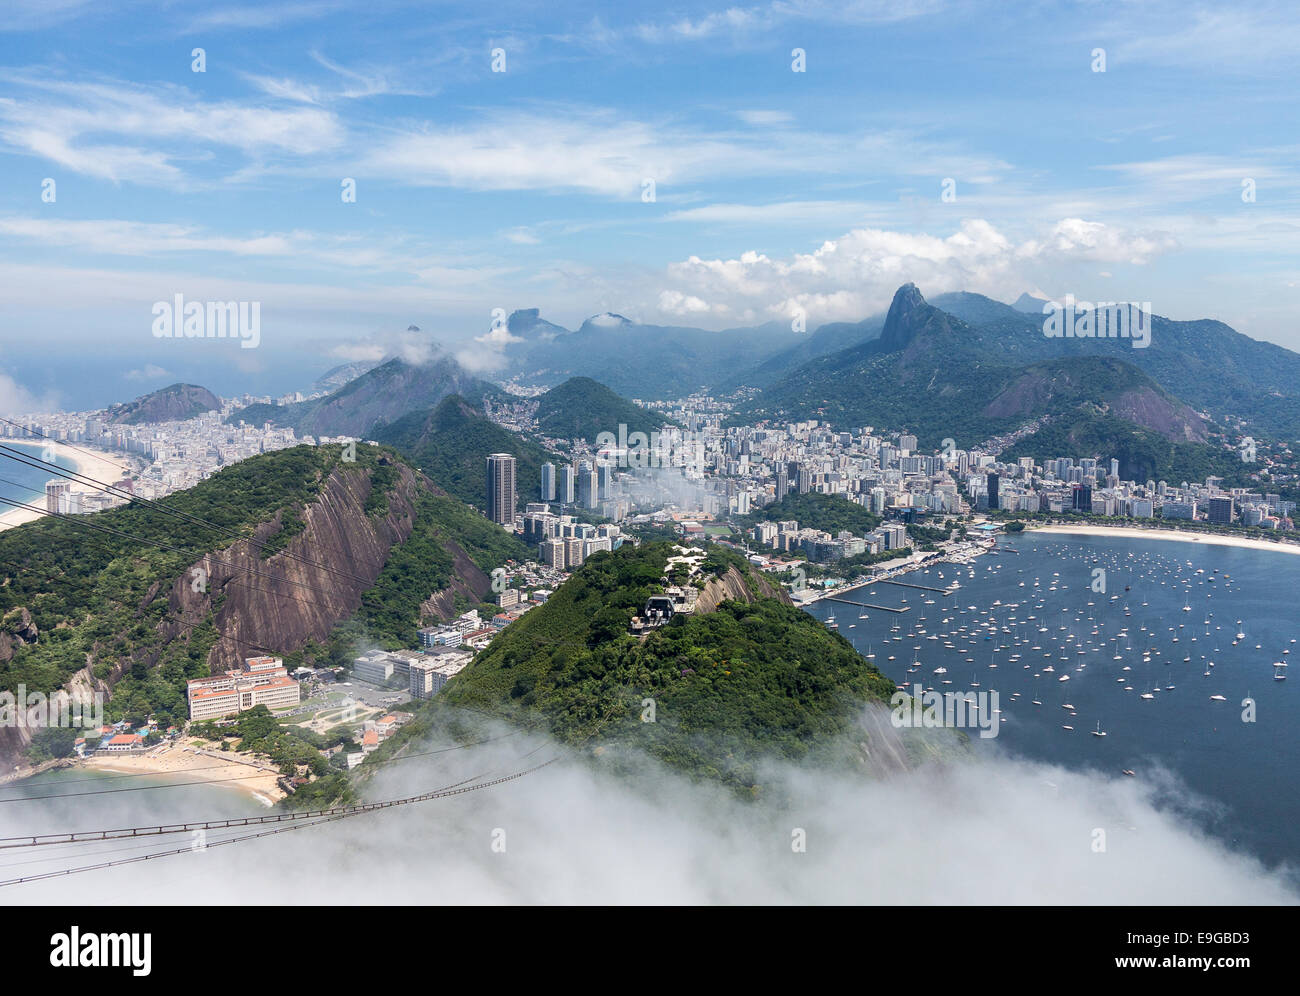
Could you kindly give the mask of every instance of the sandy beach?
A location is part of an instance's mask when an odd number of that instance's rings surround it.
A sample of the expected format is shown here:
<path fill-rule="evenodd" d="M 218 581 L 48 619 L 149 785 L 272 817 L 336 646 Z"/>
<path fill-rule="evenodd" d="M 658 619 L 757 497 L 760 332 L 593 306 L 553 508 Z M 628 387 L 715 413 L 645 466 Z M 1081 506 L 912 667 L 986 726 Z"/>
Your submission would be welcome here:
<path fill-rule="evenodd" d="M 226 752 L 202 753 L 190 746 L 188 740 L 182 745 L 165 745 L 142 754 L 116 754 L 100 752 L 82 762 L 86 767 L 96 770 L 127 774 L 176 776 L 182 780 L 211 784 L 240 791 L 269 806 L 285 796 L 277 784 L 278 772 L 262 760 L 258 760 L 249 755 Z"/>
<path fill-rule="evenodd" d="M 1059 534 L 1089 535 L 1116 538 L 1151 539 L 1236 547 L 1300 555 L 1300 543 L 1278 542 L 1221 534 L 1162 529 L 1151 529 L 1132 527 L 1088 525 L 1053 525 L 1049 526 L 1030 526 L 1024 532 Z"/>
<path fill-rule="evenodd" d="M 50 442 L 59 461 L 72 464 L 76 473 L 107 484 L 112 484 L 121 479 L 131 470 L 126 457 L 78 444 L 76 448 L 60 442 Z M 6 506 L 0 514 L 0 531 L 40 518 L 45 512 Z M 26 503 L 43 507 L 44 498 L 30 500 Z M 95 491 L 90 485 L 79 487 L 73 483 L 73 490 Z M 27 443 L 34 440 L 24 439 L 13 441 Z M 33 455 L 40 457 L 39 453 L 33 450 Z M 25 445 L 19 449 L 29 449 Z M 50 477 L 56 476 L 52 471 Z"/>

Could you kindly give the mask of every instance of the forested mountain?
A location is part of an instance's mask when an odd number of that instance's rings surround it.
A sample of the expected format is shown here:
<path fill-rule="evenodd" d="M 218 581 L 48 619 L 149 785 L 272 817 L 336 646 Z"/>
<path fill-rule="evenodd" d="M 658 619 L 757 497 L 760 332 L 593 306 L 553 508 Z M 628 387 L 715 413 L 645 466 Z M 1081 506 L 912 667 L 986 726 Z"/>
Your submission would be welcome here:
<path fill-rule="evenodd" d="M 502 397 L 500 389 L 470 374 L 453 357 L 439 355 L 427 362 L 416 364 L 400 358 L 392 358 L 348 382 L 332 393 L 321 398 L 288 405 L 253 405 L 232 414 L 229 421 L 256 424 L 266 421 L 293 428 L 300 434 L 370 438 L 378 426 L 392 422 L 416 411 L 426 411 L 454 393 L 476 404 L 485 396 Z"/>
<path fill-rule="evenodd" d="M 1194 408 L 1149 375 L 1136 360 L 1160 348 L 1159 324 L 1150 347 L 1136 350 L 1128 340 L 1102 340 L 1110 349 L 1092 349 L 1097 340 L 1046 338 L 1039 319 L 974 294 L 945 295 L 945 302 L 969 316 L 970 321 L 928 303 L 913 284 L 899 288 L 878 338 L 807 363 L 760 394 L 739 416 L 743 418 L 822 419 L 840 427 L 872 426 L 892 431 L 913 430 L 923 448 L 937 449 L 947 437 L 963 448 L 1038 422 L 1040 431 L 1015 452 L 1040 458 L 1095 449 L 1100 457 L 1119 452 L 1140 478 L 1176 476 L 1180 467 L 1221 465 L 1229 450 L 1211 436 L 1211 426 Z M 1078 445 L 1058 452 L 1047 448 L 1073 439 Z"/>
<path fill-rule="evenodd" d="M 668 568 L 673 545 L 661 542 L 596 554 L 542 605 L 509 626 L 446 690 L 445 703 L 489 711 L 532 724 L 540 720 L 560 740 L 605 748 L 621 745 L 643 751 L 696 775 L 720 780 L 747 795 L 762 792 L 762 759 L 835 755 L 858 764 L 882 747 L 854 743 L 855 720 L 865 702 L 888 700 L 895 686 L 839 636 L 795 606 L 736 553 L 710 546 L 701 575 L 698 609 L 641 639 L 628 633 L 629 622 L 675 573 Z M 643 721 L 646 698 L 655 701 L 654 723 Z"/>
<path fill-rule="evenodd" d="M 477 604 L 490 589 L 489 572 L 507 558 L 521 558 L 528 552 L 515 538 L 440 490 L 390 450 L 358 445 L 354 461 L 345 460 L 340 446 L 301 446 L 240 461 L 193 488 L 167 496 L 155 507 L 139 504 L 72 518 L 49 517 L 0 533 L 0 689 L 51 692 L 64 686 L 111 692 L 109 716 L 158 714 L 165 721 L 186 718 L 185 681 L 233 666 L 242 658 L 270 652 L 292 661 L 343 661 L 368 646 L 411 647 L 420 621 L 447 617 L 459 607 Z M 0 757 L 12 758 L 23 750 L 28 731 L 13 727 L 0 730 Z"/>
<path fill-rule="evenodd" d="M 543 462 L 558 459 L 533 440 L 499 426 L 456 394 L 446 398 L 434 409 L 411 413 L 375 431 L 378 442 L 389 444 L 409 458 L 411 462 L 451 495 L 481 509 L 486 507 L 486 458 L 490 453 L 506 452 L 516 456 L 516 487 L 519 503 L 536 501 L 540 493 L 540 469 Z"/>
<path fill-rule="evenodd" d="M 620 425 L 626 425 L 628 434 L 639 432 L 648 435 L 671 421 L 667 417 L 636 405 L 590 377 L 573 377 L 539 397 L 537 415 L 539 431 L 545 436 L 564 439 L 583 438 L 593 443 L 602 432 L 618 435 Z"/>

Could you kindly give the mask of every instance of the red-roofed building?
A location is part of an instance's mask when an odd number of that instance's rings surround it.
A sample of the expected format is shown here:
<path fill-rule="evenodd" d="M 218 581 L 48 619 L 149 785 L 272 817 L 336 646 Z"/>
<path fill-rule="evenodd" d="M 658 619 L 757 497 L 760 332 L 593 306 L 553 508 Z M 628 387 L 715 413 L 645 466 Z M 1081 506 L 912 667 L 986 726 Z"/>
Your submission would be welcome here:
<path fill-rule="evenodd" d="M 106 751 L 122 751 L 136 749 L 144 745 L 144 738 L 137 734 L 117 734 L 102 744 L 100 749 Z"/>

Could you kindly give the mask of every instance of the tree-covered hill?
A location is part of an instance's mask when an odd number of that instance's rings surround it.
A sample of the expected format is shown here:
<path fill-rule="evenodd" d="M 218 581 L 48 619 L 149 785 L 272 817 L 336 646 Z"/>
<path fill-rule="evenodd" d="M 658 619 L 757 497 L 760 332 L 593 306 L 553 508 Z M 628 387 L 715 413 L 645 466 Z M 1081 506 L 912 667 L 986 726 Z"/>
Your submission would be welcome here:
<path fill-rule="evenodd" d="M 648 596 L 661 592 L 672 543 L 658 542 L 595 555 L 546 602 L 507 628 L 444 692 L 445 703 L 495 712 L 522 721 L 542 719 L 556 737 L 573 744 L 620 745 L 644 750 L 674 766 L 752 793 L 760 788 L 758 770 L 764 757 L 799 759 L 838 744 L 864 702 L 888 700 L 895 687 L 841 637 L 785 601 L 734 552 L 710 546 L 703 573 L 717 586 L 745 596 L 723 600 L 714 611 L 681 615 L 642 641 L 627 632 L 630 618 L 641 611 Z M 646 722 L 646 699 L 653 700 L 653 722 Z"/>
<path fill-rule="evenodd" d="M 348 382 L 329 395 L 289 405 L 256 404 L 233 413 L 227 421 L 254 424 L 265 422 L 293 428 L 301 434 L 371 438 L 378 427 L 393 422 L 414 411 L 426 411 L 454 393 L 476 402 L 486 396 L 501 397 L 502 391 L 470 374 L 453 357 L 436 355 L 425 362 L 417 364 L 398 358 L 390 359 Z"/>
<path fill-rule="evenodd" d="M 540 432 L 545 436 L 558 439 L 582 438 L 594 443 L 600 433 L 608 433 L 618 437 L 620 425 L 625 425 L 627 434 L 638 432 L 648 435 L 672 421 L 663 416 L 640 407 L 590 377 L 573 377 L 541 396 L 537 413 Z"/>
<path fill-rule="evenodd" d="M 556 458 L 533 440 L 504 428 L 489 419 L 458 395 L 446 397 L 436 408 L 412 413 L 374 431 L 377 441 L 393 446 L 449 494 L 481 509 L 486 507 L 486 458 L 491 453 L 505 452 L 516 456 L 516 490 L 520 502 L 536 501 L 540 492 L 540 468 L 543 463 Z"/>
<path fill-rule="evenodd" d="M 46 517 L 0 535 L 0 690 L 54 691 L 84 670 L 78 681 L 111 691 L 110 716 L 157 713 L 175 721 L 186 717 L 185 682 L 265 651 L 303 660 L 332 653 L 344 656 L 359 645 L 409 646 L 433 595 L 450 609 L 458 592 L 472 605 L 488 591 L 490 569 L 527 551 L 516 539 L 458 501 L 433 487 L 392 450 L 358 445 L 354 460 L 344 460 L 341 446 L 301 446 L 244 460 L 192 488 L 169 496 L 158 503 L 185 519 L 139 503 L 82 517 Z M 16 748 L 0 739 L 0 754 Z"/>
<path fill-rule="evenodd" d="M 878 527 L 883 520 L 867 508 L 839 495 L 789 492 L 781 501 L 765 506 L 750 515 L 738 519 L 736 523 L 745 528 L 751 528 L 760 522 L 797 521 L 800 527 L 823 530 L 833 535 L 842 530 L 848 530 L 858 537 Z"/>

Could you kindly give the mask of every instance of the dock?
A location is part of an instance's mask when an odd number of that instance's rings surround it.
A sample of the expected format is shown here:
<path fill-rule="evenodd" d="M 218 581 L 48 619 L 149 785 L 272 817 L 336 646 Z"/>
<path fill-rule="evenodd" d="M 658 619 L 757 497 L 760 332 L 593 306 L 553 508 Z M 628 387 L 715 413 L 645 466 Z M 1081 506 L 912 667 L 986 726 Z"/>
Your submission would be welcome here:
<path fill-rule="evenodd" d="M 951 592 L 949 589 L 902 582 L 887 578 L 879 578 L 877 579 L 871 579 L 863 583 L 864 585 L 869 584 L 882 583 L 920 590 L 935 592 L 950 596 Z"/>
<path fill-rule="evenodd" d="M 826 596 L 825 600 L 829 601 L 838 602 L 872 610 L 890 612 L 900 614 L 910 610 L 910 606 L 904 606 L 900 608 L 857 602 L 848 599 L 835 596 Z"/>

